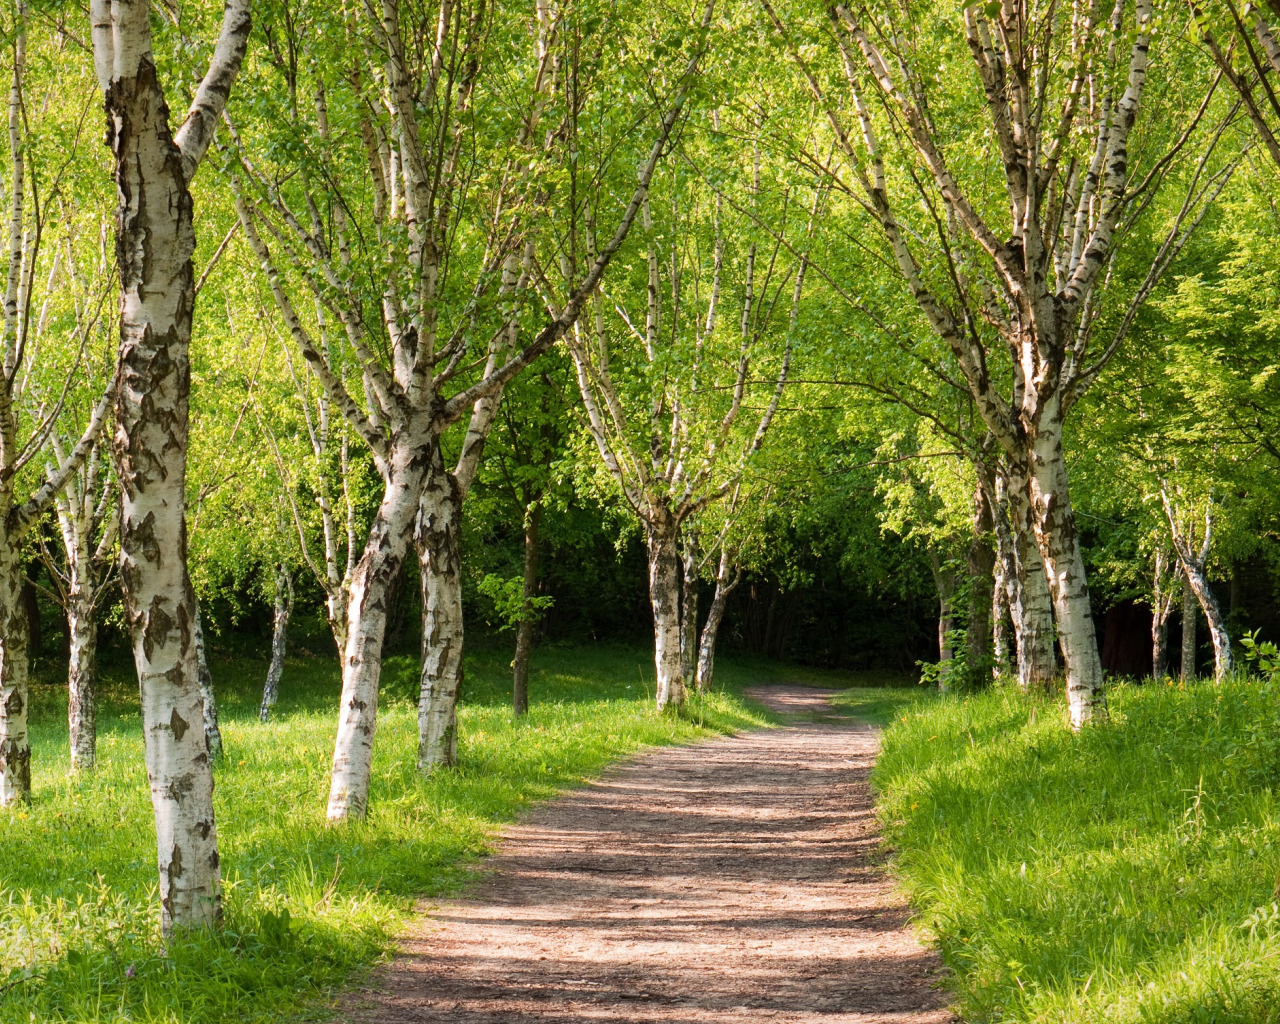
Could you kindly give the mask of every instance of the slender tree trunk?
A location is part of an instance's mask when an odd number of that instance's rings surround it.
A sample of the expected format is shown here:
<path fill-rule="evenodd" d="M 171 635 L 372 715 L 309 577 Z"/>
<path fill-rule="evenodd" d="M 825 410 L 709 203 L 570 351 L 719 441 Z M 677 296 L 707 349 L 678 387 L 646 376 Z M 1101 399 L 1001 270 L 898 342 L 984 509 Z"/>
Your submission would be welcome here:
<path fill-rule="evenodd" d="M 953 668 L 954 652 L 951 645 L 951 636 L 954 626 L 955 570 L 945 563 L 933 552 L 929 552 L 939 604 L 939 611 L 937 623 L 937 636 L 939 655 L 938 687 L 940 692 L 947 692 L 951 682 L 950 676 Z"/>
<path fill-rule="evenodd" d="M 24 577 L 19 553 L 7 544 L 0 546 L 0 808 L 30 801 L 31 779 L 28 716 L 29 690 L 27 636 L 28 623 L 26 606 L 22 600 Z"/>
<path fill-rule="evenodd" d="M 1153 613 L 1151 632 L 1153 666 L 1152 675 L 1155 680 L 1163 679 L 1167 673 L 1168 655 L 1168 627 L 1167 618 Z"/>
<path fill-rule="evenodd" d="M 1197 676 L 1196 658 L 1197 648 L 1197 605 L 1196 596 L 1184 569 L 1182 588 L 1182 635 L 1180 677 L 1182 681 L 1193 681 Z"/>
<path fill-rule="evenodd" d="M 656 704 L 659 709 L 677 708 L 683 705 L 685 698 L 680 646 L 681 624 L 679 606 L 680 561 L 677 552 L 676 537 L 677 529 L 672 516 L 664 507 L 649 508 L 645 521 L 649 568 L 650 599 L 654 621 L 656 685 Z"/>
<path fill-rule="evenodd" d="M 994 653 L 992 676 L 997 680 L 1009 677 L 1013 674 L 1014 666 L 1010 658 L 1009 640 L 1011 631 L 1011 620 L 1009 608 L 1008 587 L 1004 554 L 1000 549 L 1000 543 L 997 539 L 997 550 L 993 568 L 992 615 L 992 645 Z"/>
<path fill-rule="evenodd" d="M 1151 638 L 1152 642 L 1152 679 L 1161 680 L 1166 676 L 1168 668 L 1168 618 L 1173 606 L 1172 596 L 1165 591 L 1166 572 L 1167 568 L 1165 551 L 1157 548 L 1154 558 L 1151 606 L 1152 612 Z"/>
<path fill-rule="evenodd" d="M 967 558 L 969 581 L 969 603 L 966 633 L 966 660 L 970 685 L 977 686 L 989 679 L 994 659 L 991 646 L 993 637 L 992 622 L 994 583 L 995 553 L 991 543 L 993 516 L 984 491 L 980 484 L 975 491 L 973 499 L 973 536 Z"/>
<path fill-rule="evenodd" d="M 528 685 L 529 665 L 535 625 L 532 602 L 537 593 L 540 549 L 540 528 L 542 512 L 542 500 L 535 500 L 528 505 L 524 519 L 524 569 L 522 593 L 523 606 L 521 618 L 517 625 L 515 652 L 513 660 L 513 710 L 516 715 L 525 715 L 528 710 Z"/>
<path fill-rule="evenodd" d="M 1011 531 L 1011 548 L 1014 561 L 1010 581 L 1009 599 L 1018 655 L 1018 682 L 1023 690 L 1048 690 L 1057 674 L 1057 662 L 1054 643 L 1053 603 L 1047 578 L 1033 526 L 1028 473 L 1024 464 L 1010 460 L 1006 490 Z"/>
<path fill-rule="evenodd" d="M 219 726 L 216 700 L 203 632 L 201 612 L 198 603 L 193 600 L 195 612 L 194 640 L 195 644 L 199 690 L 201 699 L 202 719 L 203 729 L 207 751 L 212 761 L 217 762 L 223 755 L 223 744 Z"/>
<path fill-rule="evenodd" d="M 1194 566 L 1189 574 L 1192 590 L 1206 619 L 1214 652 L 1214 676 L 1216 682 L 1221 683 L 1232 671 L 1232 657 L 1229 634 L 1216 596 L 1213 592 L 1206 574 L 1202 566 Z"/>
<path fill-rule="evenodd" d="M 459 530 L 461 525 L 462 497 L 453 474 L 446 472 L 438 458 L 422 490 L 416 532 L 422 591 L 422 662 L 418 713 L 419 725 L 418 771 L 425 772 L 457 764 L 457 703 L 463 680 L 463 652 L 464 630 L 462 603 Z"/>
<path fill-rule="evenodd" d="M 388 460 L 384 493 L 362 554 L 353 573 L 348 597 L 347 644 L 343 661 L 343 683 L 327 813 L 331 823 L 364 816 L 367 810 L 372 763 L 372 745 L 376 728 L 378 692 L 390 586 L 401 569 L 409 547 L 428 451 L 429 439 L 407 429 L 394 438 Z"/>
<path fill-rule="evenodd" d="M 280 681 L 283 673 L 287 644 L 287 631 L 293 604 L 293 581 L 288 566 L 282 562 L 278 567 L 275 583 L 271 659 L 264 687 L 259 716 L 261 722 L 268 722 L 271 710 L 277 702 Z"/>
<path fill-rule="evenodd" d="M 691 529 L 686 529 L 680 553 L 682 572 L 681 587 L 680 622 L 681 626 L 680 637 L 681 671 L 686 691 L 696 685 L 696 671 L 698 651 L 698 589 L 699 583 L 697 557 L 697 546 Z"/>
<path fill-rule="evenodd" d="M 696 684 L 699 691 L 707 692 L 711 689 L 714 678 L 714 658 L 719 629 L 723 619 L 728 597 L 741 578 L 741 574 L 733 569 L 731 553 L 726 549 L 722 549 L 717 571 L 715 590 L 702 631 L 699 645 Z"/>
<path fill-rule="evenodd" d="M 1069 496 L 1060 422 L 1046 414 L 1041 419 L 1031 458 L 1031 498 L 1036 538 L 1049 580 L 1055 619 L 1066 665 L 1066 688 L 1072 728 L 1077 729 L 1092 720 L 1106 718 L 1106 708 L 1103 678 L 1083 560 Z"/>
<path fill-rule="evenodd" d="M 73 578 L 66 611 L 70 643 L 68 677 L 69 696 L 68 708 L 71 766 L 73 772 L 90 772 L 96 765 L 96 664 L 97 624 L 91 600 L 84 592 L 84 587 Z"/>

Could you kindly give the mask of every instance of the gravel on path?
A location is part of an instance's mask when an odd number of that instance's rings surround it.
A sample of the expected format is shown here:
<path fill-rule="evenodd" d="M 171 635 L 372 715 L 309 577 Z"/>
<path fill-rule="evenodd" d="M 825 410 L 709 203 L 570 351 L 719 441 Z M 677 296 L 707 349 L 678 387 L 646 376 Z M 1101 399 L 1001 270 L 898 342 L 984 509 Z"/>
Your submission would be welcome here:
<path fill-rule="evenodd" d="M 796 724 L 642 754 L 612 769 L 599 781 L 545 805 L 508 830 L 472 898 L 429 909 L 403 940 L 401 955 L 343 1002 L 343 1019 L 364 1024 L 507 1024 L 649 1024 L 791 1022 L 798 1024 L 938 1024 L 953 1020 L 937 987 L 943 968 L 936 954 L 922 946 L 909 927 L 909 911 L 886 872 L 868 777 L 879 747 L 879 730 L 833 714 L 824 691 L 794 685 L 749 689 L 748 696 L 804 719 Z"/>

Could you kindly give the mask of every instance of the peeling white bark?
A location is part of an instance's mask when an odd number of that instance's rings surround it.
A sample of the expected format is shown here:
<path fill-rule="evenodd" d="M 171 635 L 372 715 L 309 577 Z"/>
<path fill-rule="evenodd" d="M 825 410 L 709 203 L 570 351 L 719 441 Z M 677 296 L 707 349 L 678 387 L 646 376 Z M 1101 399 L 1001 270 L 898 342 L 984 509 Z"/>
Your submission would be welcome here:
<path fill-rule="evenodd" d="M 31 782 L 31 754 L 28 735 L 29 682 L 28 677 L 28 624 L 26 610 L 21 598 L 24 577 L 20 552 L 7 544 L 0 546 L 0 808 L 30 800 Z"/>
<path fill-rule="evenodd" d="M 451 767 L 457 764 L 457 703 L 463 680 L 463 623 L 459 537 L 461 523 L 462 497 L 453 474 L 445 472 L 438 453 L 421 493 L 415 537 L 419 554 L 423 609 L 422 668 L 419 704 L 419 732 L 418 771 L 428 773 L 438 767 Z"/>
<path fill-rule="evenodd" d="M 189 185 L 241 64 L 249 31 L 249 0 L 227 0 L 219 42 L 188 119 L 176 140 L 171 133 L 168 108 L 152 55 L 149 1 L 91 0 L 90 13 L 95 66 L 105 99 L 108 145 L 113 155 L 117 190 L 117 250 L 120 278 L 120 381 L 116 396 L 116 467 L 121 486 L 120 559 L 125 611 L 138 671 L 147 768 L 156 823 L 162 931 L 213 927 L 221 918 L 220 870 L 212 799 L 213 779 L 202 723 L 204 717 L 195 641 L 196 609 L 186 570 L 185 489 L 189 391 L 189 347 L 195 290 L 192 262 L 195 240 Z"/>
<path fill-rule="evenodd" d="M 1068 493 L 1065 461 L 1062 450 L 1061 423 L 1052 418 L 1042 421 L 1034 441 L 1030 479 L 1033 525 L 1053 601 L 1054 616 L 1066 666 L 1066 689 L 1072 729 L 1076 729 L 1106 714 L 1104 684 L 1084 566 Z"/>
<path fill-rule="evenodd" d="M 1221 683 L 1232 671 L 1232 656 L 1229 636 L 1219 604 L 1208 579 L 1207 564 L 1212 542 L 1212 501 L 1206 501 L 1202 542 L 1198 552 L 1192 549 L 1188 533 L 1181 527 L 1166 484 L 1161 482 L 1161 499 L 1174 548 L 1182 570 L 1184 582 L 1183 607 L 1184 634 L 1182 675 L 1184 679 L 1195 678 L 1195 609 L 1197 602 L 1205 616 L 1214 650 L 1215 668 L 1215 681 Z"/>
<path fill-rule="evenodd" d="M 722 543 L 721 553 L 718 561 L 715 588 L 699 643 L 695 685 L 700 692 L 707 692 L 713 687 L 715 652 L 719 631 L 727 604 L 728 597 L 741 580 L 741 570 L 734 563 L 734 552 L 732 548 Z"/>
<path fill-rule="evenodd" d="M 698 655 L 698 610 L 699 562 L 696 533 L 687 523 L 680 535 L 680 557 L 682 573 L 680 595 L 680 613 L 681 631 L 680 636 L 681 670 L 686 692 L 696 686 L 696 674 Z"/>
<path fill-rule="evenodd" d="M 283 673 L 287 647 L 287 630 L 293 607 L 293 578 L 288 566 L 282 562 L 277 567 L 273 605 L 273 626 L 271 650 L 271 657 L 259 711 L 260 722 L 267 722 L 278 699 L 280 681 Z"/>
<path fill-rule="evenodd" d="M 656 685 L 655 696 L 658 709 L 679 708 L 685 701 L 684 677 L 682 669 L 680 645 L 681 630 L 679 592 L 680 566 L 676 543 L 677 526 L 672 517 L 659 514 L 645 523 L 648 554 L 650 596 L 654 620 Z"/>
<path fill-rule="evenodd" d="M 352 576 L 348 614 L 348 635 L 327 815 L 331 823 L 364 816 L 368 805 L 383 642 L 387 620 L 389 589 L 407 557 L 426 466 L 424 424 L 411 422 L 418 429 L 393 438 L 388 459 L 384 494 L 361 557 Z"/>
<path fill-rule="evenodd" d="M 1184 574 L 1182 585 L 1182 628 L 1180 678 L 1184 683 L 1197 679 L 1197 635 L 1198 617 L 1196 596 L 1192 585 Z"/>

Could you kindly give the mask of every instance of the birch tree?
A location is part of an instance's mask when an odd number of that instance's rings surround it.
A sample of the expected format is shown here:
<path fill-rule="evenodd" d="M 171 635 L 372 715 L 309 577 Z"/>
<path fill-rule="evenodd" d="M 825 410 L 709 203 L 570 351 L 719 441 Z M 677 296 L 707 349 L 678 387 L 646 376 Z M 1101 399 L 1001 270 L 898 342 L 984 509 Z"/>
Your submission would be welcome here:
<path fill-rule="evenodd" d="M 1196 548 L 1189 517 L 1177 508 L 1169 485 L 1162 481 L 1160 488 L 1161 502 L 1169 529 L 1169 533 L 1183 576 L 1183 678 L 1194 677 L 1196 611 L 1197 603 L 1208 624 L 1214 651 L 1215 682 L 1221 682 L 1232 672 L 1232 657 L 1230 640 L 1220 606 L 1212 590 L 1207 573 L 1207 565 L 1213 537 L 1213 503 L 1211 498 L 1205 501 L 1203 523 L 1200 544 Z"/>
<path fill-rule="evenodd" d="M 54 596 L 66 615 L 69 643 L 68 682 L 68 723 L 70 746 L 70 765 L 73 772 L 91 771 L 96 765 L 96 705 L 98 614 L 116 579 L 115 547 L 118 531 L 117 505 L 118 492 L 108 459 L 109 444 L 99 436 L 77 471 L 68 479 L 65 489 L 55 498 L 54 507 L 63 556 L 60 562 L 45 553 L 44 560 L 54 587 Z M 55 436 L 52 441 L 53 456 L 58 464 L 66 464 L 65 445 Z"/>
<path fill-rule="evenodd" d="M 770 0 L 759 0 L 768 20 L 782 39 L 843 160 L 841 190 L 857 197 L 885 240 L 889 256 L 930 329 L 945 342 L 981 416 L 1018 475 L 1027 478 L 1032 527 L 1050 584 L 1073 729 L 1105 713 L 1102 674 L 1081 550 L 1068 490 L 1062 431 L 1067 415 L 1125 341 L 1139 309 L 1231 174 L 1232 164 L 1212 169 L 1207 162 L 1226 122 L 1210 137 L 1182 202 L 1130 296 L 1120 303 L 1107 294 L 1116 257 L 1211 103 L 1211 88 L 1163 155 L 1134 133 L 1148 77 L 1154 7 L 1146 0 L 1106 7 L 1098 0 L 1082 8 L 1036 7 L 1015 0 L 962 10 L 960 32 L 946 37 L 919 29 L 924 9 L 833 5 L 828 22 L 832 45 L 815 57 L 804 52 Z M 968 49 L 975 73 L 973 97 L 1001 169 L 992 175 L 953 144 L 964 125 L 954 96 L 942 105 L 929 96 L 936 66 L 953 42 Z M 828 69 L 841 80 L 846 99 L 838 102 L 821 77 Z M 991 188 L 1000 189 L 1001 204 L 986 202 Z M 1148 162 L 1131 159 L 1131 153 L 1149 153 Z M 904 217 L 925 213 L 919 226 Z M 970 138 L 979 153 L 988 143 Z"/>
<path fill-rule="evenodd" d="M 697 513 L 728 495 L 740 481 L 748 461 L 759 451 L 779 407 L 790 366 L 804 293 L 805 257 L 790 262 L 780 245 L 761 246 L 748 235 L 732 244 L 723 205 L 705 191 L 681 187 L 678 179 L 671 187 L 671 217 L 661 228 L 647 196 L 643 208 L 645 253 L 643 285 L 633 290 L 643 297 L 643 315 L 631 309 L 627 293 L 597 291 L 589 320 L 576 324 L 569 340 L 590 434 L 603 466 L 642 525 L 646 544 L 655 641 L 656 703 L 660 709 L 684 704 L 686 675 L 682 655 L 682 633 L 689 629 L 681 608 L 680 532 Z M 757 382 L 771 389 L 754 410 L 748 403 L 748 389 Z M 821 191 L 808 212 L 811 232 L 821 199 Z M 768 364 L 774 354 L 773 376 L 756 380 Z M 685 585 L 685 603 L 693 600 L 694 587 Z M 751 187 L 759 192 L 758 162 Z"/>
<path fill-rule="evenodd" d="M 1190 0 L 1189 5 L 1192 21 L 1192 35 L 1200 41 L 1221 73 L 1236 92 L 1267 156 L 1280 170 L 1280 98 L 1275 79 L 1280 77 L 1280 35 L 1276 32 L 1280 21 L 1280 3 L 1275 0 L 1239 4 L 1231 0 Z"/>
<path fill-rule="evenodd" d="M 196 288 L 192 260 L 196 240 L 190 184 L 208 150 L 243 59 L 250 29 L 250 0 L 228 0 L 210 64 L 176 133 L 152 50 L 151 3 L 145 0 L 91 0 L 90 13 L 94 66 L 104 98 L 117 195 L 116 231 L 120 294 L 120 382 L 116 392 L 115 462 L 120 486 L 120 560 L 125 609 L 139 678 L 147 767 L 157 832 L 161 925 L 165 933 L 216 926 L 221 916 L 221 888 L 210 759 L 201 723 L 204 717 L 195 647 L 196 607 L 186 568 L 185 494 L 190 382 L 189 346 Z"/>
<path fill-rule="evenodd" d="M 588 27 L 572 6 L 499 7 L 442 0 L 428 23 L 388 0 L 349 24 L 309 14 L 350 40 L 350 49 L 298 71 L 285 59 L 288 110 L 279 116 L 311 144 L 297 169 L 257 161 L 250 137 L 237 134 L 236 202 L 244 234 L 264 273 L 283 323 L 334 407 L 371 453 L 385 489 L 349 586 L 342 694 L 328 811 L 332 822 L 365 814 L 388 591 L 416 539 L 424 590 L 424 636 L 418 762 L 423 771 L 456 760 L 456 698 L 461 677 L 462 633 L 457 544 L 460 513 L 504 386 L 568 331 L 630 231 L 656 167 L 680 118 L 710 22 L 710 5 L 694 28 L 692 48 L 651 113 L 653 128 L 630 195 L 607 243 L 572 273 L 551 312 L 539 316 L 531 303 L 533 277 L 552 255 L 546 245 L 573 254 L 585 203 L 595 203 L 608 158 L 589 175 L 577 159 L 579 117 L 598 117 L 600 60 L 584 61 L 583 45 L 596 55 L 606 43 L 599 23 Z M 339 332 L 363 394 L 357 399 L 297 310 L 299 289 L 322 306 Z M 441 441 L 450 426 L 466 422 L 458 464 L 447 467 Z M 329 108 L 337 95 L 355 115 L 341 135 L 331 122 Z M 501 83 L 508 72 L 519 75 L 524 97 L 513 113 Z M 268 33 L 296 31 L 296 21 L 267 27 Z M 296 85 L 305 71 L 310 113 Z M 297 37 L 280 53 L 307 53 Z M 509 44 L 499 57 L 493 32 Z"/>
<path fill-rule="evenodd" d="M 67 400 L 77 392 L 83 372 L 83 355 L 94 325 L 93 308 L 57 309 L 61 290 L 67 285 L 65 263 L 70 226 L 54 219 L 58 206 L 48 201 L 71 173 L 78 136 L 70 135 L 70 150 L 50 154 L 38 141 L 41 128 L 55 128 L 50 111 L 62 82 L 45 82 L 40 93 L 30 94 L 26 77 L 29 17 L 27 4 L 19 3 L 5 37 L 8 65 L 6 165 L 0 178 L 5 220 L 3 320 L 0 324 L 0 806 L 10 806 L 30 799 L 31 777 L 27 720 L 29 700 L 28 616 L 21 597 L 25 578 L 23 560 L 32 530 L 92 453 L 107 417 L 110 392 L 100 397 L 64 450 L 49 444 L 56 431 L 70 427 Z M 58 366 L 53 347 L 57 337 L 74 356 L 59 368 L 60 381 L 35 373 L 42 363 Z M 50 141 L 67 142 L 66 137 L 52 130 Z M 48 114 L 46 125 L 36 119 Z"/>

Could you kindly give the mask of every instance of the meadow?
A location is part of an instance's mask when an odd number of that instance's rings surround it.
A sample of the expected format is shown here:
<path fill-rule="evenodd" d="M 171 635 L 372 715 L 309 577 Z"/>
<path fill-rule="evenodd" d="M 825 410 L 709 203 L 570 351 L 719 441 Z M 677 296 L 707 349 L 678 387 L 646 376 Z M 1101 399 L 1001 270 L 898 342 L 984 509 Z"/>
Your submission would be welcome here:
<path fill-rule="evenodd" d="M 173 941 L 165 951 L 159 933 L 153 824 L 143 761 L 137 691 L 128 666 L 109 671 L 101 684 L 98 769 L 88 777 L 69 777 L 64 685 L 36 685 L 32 703 L 34 798 L 30 805 L 0 812 L 0 1022 L 250 1022 L 326 1018 L 336 991 L 389 954 L 399 928 L 416 904 L 455 895 L 466 886 L 501 826 L 531 804 L 590 778 L 609 763 L 647 745 L 685 742 L 769 723 L 771 717 L 736 694 L 742 680 L 764 681 L 782 669 L 724 659 L 725 691 L 694 698 L 680 715 L 653 710 L 653 660 L 643 652 L 606 647 L 538 651 L 531 680 L 534 699 L 528 718 L 516 721 L 508 710 L 509 651 L 479 649 L 467 662 L 467 692 L 460 713 L 460 768 L 423 777 L 415 771 L 417 658 L 390 658 L 384 668 L 370 813 L 366 821 L 330 829 L 324 818 L 339 683 L 336 665 L 316 658 L 290 661 L 272 721 L 256 720 L 264 663 L 254 660 L 214 662 L 226 756 L 216 770 L 215 798 L 225 884 L 225 925 L 219 934 Z"/>
<path fill-rule="evenodd" d="M 1137 1024 L 1262 1024 L 1280 1019 L 1280 690 L 1241 676 L 1224 683 L 1121 685 L 1110 688 L 1111 721 L 1074 735 L 1064 727 L 1066 708 L 1060 699 L 1028 697 L 1009 687 L 908 705 L 888 730 L 874 778 L 897 873 L 949 967 L 957 1009 L 968 1022 L 1002 1021 Z"/>

